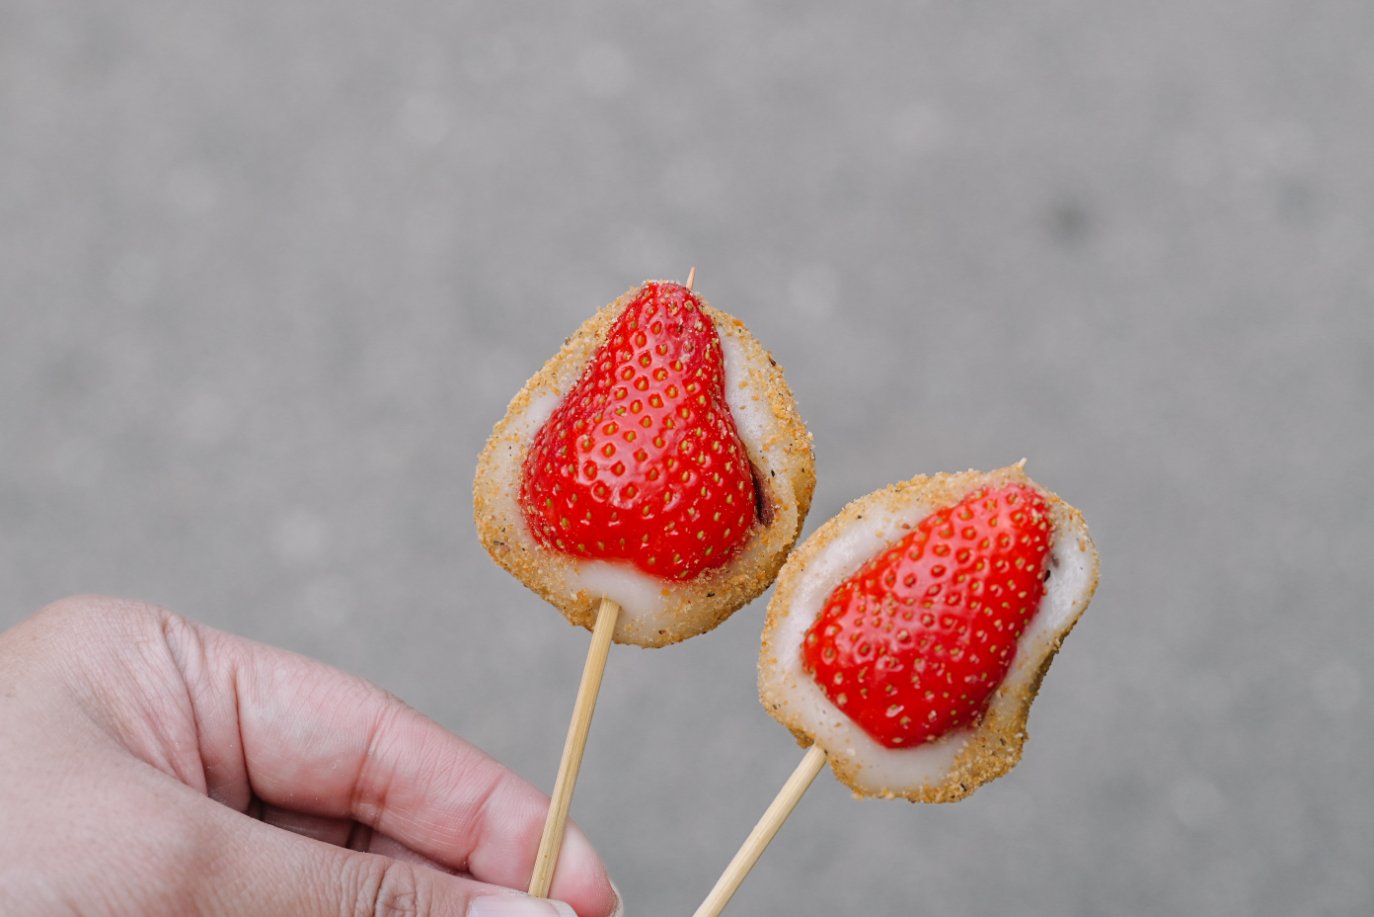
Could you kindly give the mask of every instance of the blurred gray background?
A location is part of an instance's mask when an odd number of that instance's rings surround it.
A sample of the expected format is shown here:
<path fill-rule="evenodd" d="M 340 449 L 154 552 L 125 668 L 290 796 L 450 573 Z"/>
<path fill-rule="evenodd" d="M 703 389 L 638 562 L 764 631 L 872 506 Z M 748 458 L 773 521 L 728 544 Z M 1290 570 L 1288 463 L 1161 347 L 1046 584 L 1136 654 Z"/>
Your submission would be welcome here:
<path fill-rule="evenodd" d="M 644 278 L 698 276 L 698 289 L 747 323 L 784 366 L 815 437 L 820 485 L 808 532 L 850 499 L 913 473 L 1028 462 L 1031 473 L 1085 511 L 1104 558 L 1102 588 L 1044 685 L 1021 767 L 957 806 L 858 801 L 823 774 L 731 906 L 736 914 L 1369 914 L 1374 907 L 1374 736 L 1369 711 L 1374 535 L 1368 522 L 1374 423 L 1374 7 L 1364 0 L 710 3 L 237 2 L 6 0 L 0 6 L 0 626 L 70 592 L 97 591 L 153 600 L 219 627 L 306 653 L 373 679 L 543 786 L 551 784 L 588 638 L 488 561 L 472 531 L 470 485 L 476 454 L 510 396 L 586 315 Z M 801 753 L 755 700 L 754 671 L 763 600 L 712 633 L 673 648 L 614 650 L 574 808 L 637 915 L 681 915 L 695 908 Z"/>

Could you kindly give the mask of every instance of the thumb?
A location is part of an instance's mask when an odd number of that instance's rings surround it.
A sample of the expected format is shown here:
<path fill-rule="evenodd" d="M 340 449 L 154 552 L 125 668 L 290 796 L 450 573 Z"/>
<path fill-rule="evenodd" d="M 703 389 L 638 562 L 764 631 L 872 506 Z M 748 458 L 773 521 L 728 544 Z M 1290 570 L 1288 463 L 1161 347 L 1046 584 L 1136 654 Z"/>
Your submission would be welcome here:
<path fill-rule="evenodd" d="M 217 813 L 239 822 L 226 835 L 206 886 L 208 913 L 292 914 L 301 917 L 335 917 L 340 914 L 373 917 L 578 917 L 567 903 L 531 897 L 518 891 L 386 856 L 338 847 L 245 818 L 233 812 Z"/>

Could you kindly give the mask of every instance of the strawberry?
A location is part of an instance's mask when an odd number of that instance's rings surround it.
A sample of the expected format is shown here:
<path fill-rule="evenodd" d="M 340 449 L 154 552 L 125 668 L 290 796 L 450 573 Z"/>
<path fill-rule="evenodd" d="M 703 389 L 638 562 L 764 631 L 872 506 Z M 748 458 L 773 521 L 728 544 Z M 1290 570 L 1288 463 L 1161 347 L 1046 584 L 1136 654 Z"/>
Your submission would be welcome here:
<path fill-rule="evenodd" d="M 590 359 L 587 368 L 535 436 L 522 466 L 519 505 L 529 529 L 542 545 L 576 557 L 628 561 L 641 570 L 666 580 L 686 580 L 728 562 L 744 543 L 755 520 L 755 487 L 751 466 L 726 401 L 721 341 L 695 293 L 677 283 L 647 283 L 611 325 L 607 339 Z"/>
<path fill-rule="evenodd" d="M 1046 501 L 1026 484 L 1010 483 L 995 489 L 983 488 L 921 520 L 914 529 L 870 560 L 833 591 L 808 631 L 801 651 L 802 665 L 829 699 L 877 742 L 889 748 L 912 747 L 978 722 L 1015 658 L 1016 642 L 1041 603 L 1051 530 Z"/>

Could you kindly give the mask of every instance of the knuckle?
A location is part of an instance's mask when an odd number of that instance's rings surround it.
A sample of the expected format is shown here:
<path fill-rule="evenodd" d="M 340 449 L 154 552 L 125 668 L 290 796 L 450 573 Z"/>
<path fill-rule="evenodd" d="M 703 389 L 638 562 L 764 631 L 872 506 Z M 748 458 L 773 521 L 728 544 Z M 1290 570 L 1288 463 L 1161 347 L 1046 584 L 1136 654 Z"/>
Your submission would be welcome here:
<path fill-rule="evenodd" d="M 156 739 L 169 735 L 168 710 L 183 710 L 186 688 L 178 666 L 177 647 L 186 644 L 184 632 L 192 625 L 166 609 L 146 603 L 92 595 L 79 595 L 61 599 L 44 607 L 20 627 L 22 635 L 30 640 L 25 663 L 29 675 L 46 677 L 70 690 L 68 696 L 127 742 L 149 754 L 161 746 Z M 145 727 L 156 722 L 163 726 L 150 730 Z"/>
<path fill-rule="evenodd" d="M 83 594 L 70 596 L 59 599 L 41 608 L 35 615 L 35 619 L 51 627 L 60 628 L 71 626 L 78 626 L 93 616 L 100 616 L 115 600 L 104 596 Z"/>
<path fill-rule="evenodd" d="M 57 600 L 40 609 L 34 616 L 35 621 L 54 632 L 86 632 L 95 627 L 120 631 L 145 628 L 152 622 L 171 613 L 155 606 L 140 602 L 99 595 L 74 595 Z"/>
<path fill-rule="evenodd" d="M 424 917 L 431 913 L 430 902 L 414 869 L 408 864 L 393 860 L 367 856 L 367 866 L 361 871 L 353 917 Z"/>

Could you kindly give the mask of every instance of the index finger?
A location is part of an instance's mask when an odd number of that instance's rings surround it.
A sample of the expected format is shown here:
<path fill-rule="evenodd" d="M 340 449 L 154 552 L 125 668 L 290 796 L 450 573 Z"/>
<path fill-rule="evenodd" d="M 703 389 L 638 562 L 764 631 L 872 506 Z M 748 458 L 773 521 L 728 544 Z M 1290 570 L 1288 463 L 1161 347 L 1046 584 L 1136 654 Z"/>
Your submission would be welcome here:
<path fill-rule="evenodd" d="M 357 820 L 438 863 L 467 873 L 482 881 L 522 890 L 530 878 L 549 798 L 477 749 L 370 683 L 313 660 L 177 619 L 181 625 L 167 628 L 168 640 L 184 676 L 196 720 L 208 794 L 236 808 L 245 809 L 254 796 L 269 804 L 309 814 Z M 581 831 L 570 824 L 550 896 L 570 903 L 581 914 L 609 914 L 617 903 L 603 865 Z"/>

